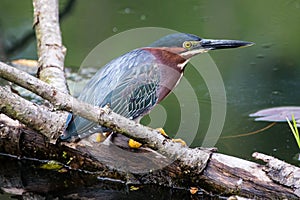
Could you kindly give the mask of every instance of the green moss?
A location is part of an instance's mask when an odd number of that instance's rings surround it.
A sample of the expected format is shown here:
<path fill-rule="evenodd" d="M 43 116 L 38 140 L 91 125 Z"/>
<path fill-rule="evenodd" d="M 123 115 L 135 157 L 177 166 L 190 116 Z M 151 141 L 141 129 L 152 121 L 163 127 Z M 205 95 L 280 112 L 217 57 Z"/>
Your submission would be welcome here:
<path fill-rule="evenodd" d="M 62 168 L 63 166 L 62 164 L 56 161 L 52 160 L 49 161 L 45 164 L 41 165 L 40 168 L 50 170 L 58 170 Z"/>

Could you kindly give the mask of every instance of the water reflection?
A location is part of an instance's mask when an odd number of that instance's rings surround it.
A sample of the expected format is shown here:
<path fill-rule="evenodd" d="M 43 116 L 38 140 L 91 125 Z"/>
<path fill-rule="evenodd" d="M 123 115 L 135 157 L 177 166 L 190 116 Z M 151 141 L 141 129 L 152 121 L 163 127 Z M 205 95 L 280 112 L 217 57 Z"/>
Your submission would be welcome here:
<path fill-rule="evenodd" d="M 190 199 L 190 194 L 189 190 L 182 190 L 148 185 L 140 186 L 127 185 L 124 183 L 119 181 L 99 178 L 96 174 L 72 170 L 68 169 L 60 173 L 56 171 L 42 169 L 39 167 L 43 164 L 36 160 L 19 159 L 0 155 L 0 162 L 2 163 L 0 166 L 0 191 L 5 194 L 0 194 L 0 199 L 8 199 L 12 198 L 17 199 L 80 199 L 101 199 L 105 200 L 110 199 L 143 199 L 146 193 L 149 199 L 176 199 L 174 200 Z M 210 199 L 211 196 L 207 196 L 203 194 L 195 195 L 195 198 Z"/>

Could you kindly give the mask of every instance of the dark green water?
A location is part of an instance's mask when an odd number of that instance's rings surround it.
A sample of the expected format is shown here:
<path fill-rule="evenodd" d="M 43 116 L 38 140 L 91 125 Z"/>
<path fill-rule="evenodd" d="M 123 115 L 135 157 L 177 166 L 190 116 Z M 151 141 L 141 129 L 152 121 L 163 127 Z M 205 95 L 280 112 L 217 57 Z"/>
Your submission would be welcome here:
<path fill-rule="evenodd" d="M 194 0 L 188 1 L 184 0 L 166 1 L 129 1 L 90 0 L 77 2 L 70 16 L 66 17 L 61 24 L 64 44 L 68 50 L 65 64 L 77 70 L 91 50 L 101 42 L 114 35 L 133 28 L 150 27 L 161 27 L 183 32 L 192 33 L 207 38 L 220 38 L 244 40 L 255 42 L 254 46 L 248 48 L 209 52 L 210 56 L 218 68 L 224 82 L 227 100 L 227 108 L 225 124 L 220 138 L 215 141 L 220 152 L 248 159 L 254 151 L 258 151 L 275 156 L 291 163 L 298 164 L 293 158 L 299 151 L 295 141 L 286 123 L 278 124 L 259 134 L 227 139 L 221 137 L 247 133 L 261 129 L 270 123 L 254 122 L 248 115 L 260 109 L 277 106 L 299 105 L 300 94 L 299 90 L 300 62 L 299 54 L 300 44 L 299 34 L 300 30 L 300 2 L 293 0 L 240 1 L 236 0 L 219 1 L 215 0 L 206 1 Z M 26 0 L 20 1 L 2 0 L 0 4 L 0 28 L 3 42 L 7 45 L 21 37 L 32 27 L 32 10 L 31 1 Z M 201 146 L 210 123 L 211 111 L 211 102 L 207 86 L 201 75 L 194 76 L 202 69 L 187 66 L 185 76 L 192 86 L 196 94 L 196 99 L 187 95 L 186 99 L 199 102 L 200 114 L 200 121 L 194 121 L 194 116 L 199 114 L 190 112 L 192 118 L 186 119 L 200 125 L 191 143 L 192 146 Z M 167 120 L 164 127 L 170 135 L 175 135 L 181 122 L 181 105 L 175 95 L 171 95 L 161 104 L 167 113 Z M 35 43 L 31 42 L 25 49 L 9 57 L 9 59 L 23 58 L 36 59 L 36 52 Z M 115 49 L 111 55 L 119 55 L 123 53 L 121 49 Z M 191 134 L 192 129 L 186 128 L 184 132 Z M 129 45 L 132 41 L 124 41 L 124 46 Z M 107 50 L 104 54 L 111 54 Z"/>

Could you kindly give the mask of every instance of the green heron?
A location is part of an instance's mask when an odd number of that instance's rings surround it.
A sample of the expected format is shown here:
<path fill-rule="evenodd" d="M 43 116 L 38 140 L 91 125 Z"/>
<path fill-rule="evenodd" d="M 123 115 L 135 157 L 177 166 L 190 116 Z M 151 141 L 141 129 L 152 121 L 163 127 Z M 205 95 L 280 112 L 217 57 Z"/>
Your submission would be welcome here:
<path fill-rule="evenodd" d="M 102 107 L 108 105 L 115 112 L 127 118 L 138 121 L 148 113 L 172 91 L 178 83 L 182 76 L 186 65 L 190 58 L 198 54 L 206 52 L 210 50 L 232 48 L 247 46 L 254 44 L 250 42 L 231 40 L 220 40 L 204 39 L 192 34 L 180 33 L 165 36 L 146 47 L 135 49 L 113 60 L 107 64 L 96 73 L 87 84 L 79 96 L 78 99 L 88 103 Z M 67 122 L 68 126 L 65 132 L 61 137 L 62 140 L 70 140 L 73 138 L 83 138 L 95 133 L 102 132 L 109 132 L 110 130 L 86 119 L 79 116 L 71 116 Z"/>

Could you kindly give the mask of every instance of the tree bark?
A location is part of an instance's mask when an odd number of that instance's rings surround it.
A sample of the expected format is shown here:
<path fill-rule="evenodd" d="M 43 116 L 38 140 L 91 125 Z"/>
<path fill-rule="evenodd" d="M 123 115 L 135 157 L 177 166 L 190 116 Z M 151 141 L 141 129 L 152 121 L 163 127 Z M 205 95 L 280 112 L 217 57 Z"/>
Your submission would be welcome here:
<path fill-rule="evenodd" d="M 0 87 L 0 112 L 9 116 L 14 119 L 16 119 L 42 134 L 46 136 L 50 140 L 55 140 L 57 139 L 52 137 L 55 136 L 59 133 L 61 134 L 65 123 L 62 119 L 64 119 L 64 113 L 60 111 L 50 112 L 48 108 L 44 106 L 40 106 L 22 98 L 16 94 L 12 93 L 9 87 Z"/>
<path fill-rule="evenodd" d="M 64 61 L 66 50 L 62 43 L 61 33 L 59 23 L 59 11 L 58 0 L 33 0 L 34 14 L 34 25 L 36 32 L 39 68 L 38 75 L 40 79 L 53 86 L 64 93 L 68 93 L 67 85 L 64 74 Z"/>
<path fill-rule="evenodd" d="M 68 93 L 68 89 L 65 77 L 64 70 L 64 61 L 66 52 L 66 48 L 62 45 L 62 39 L 59 22 L 59 7 L 58 0 L 33 0 L 33 5 L 34 25 L 36 33 L 37 46 L 38 60 L 38 70 L 37 74 L 40 79 L 45 82 L 54 87 L 58 90 L 64 93 Z M 55 141 L 61 131 L 57 131 L 55 135 L 50 135 L 51 142 Z M 62 113 L 61 117 L 66 121 L 68 113 Z"/>
<path fill-rule="evenodd" d="M 58 144 L 56 145 L 47 143 L 45 137 L 33 131 L 19 127 L 15 122 L 9 122 L 4 119 L 0 119 L 0 151 L 3 153 L 13 154 L 23 157 L 32 157 L 43 160 L 54 160 L 59 161 L 62 165 L 61 169 L 68 171 L 72 169 L 78 169 L 93 172 L 98 176 L 120 181 L 132 185 L 141 185 L 156 184 L 175 188 L 188 189 L 192 187 L 198 188 L 199 190 L 204 189 L 211 192 L 225 196 L 236 194 L 250 198 L 265 199 L 298 199 L 299 195 L 294 187 L 285 186 L 271 179 L 265 171 L 268 167 L 237 158 L 217 153 L 213 153 L 205 169 L 201 172 L 194 165 L 188 166 L 177 160 L 156 170 L 147 172 L 141 171 L 145 166 L 144 165 L 156 163 L 158 165 L 164 161 L 168 162 L 168 158 L 151 151 L 147 154 L 142 153 L 148 149 L 138 150 L 134 158 L 130 160 L 125 156 L 123 151 L 121 156 L 118 148 L 112 144 L 98 143 L 92 146 L 75 146 L 72 144 Z M 143 162 L 133 159 L 138 158 L 138 154 L 143 154 Z M 126 169 L 121 167 L 125 165 Z"/>

